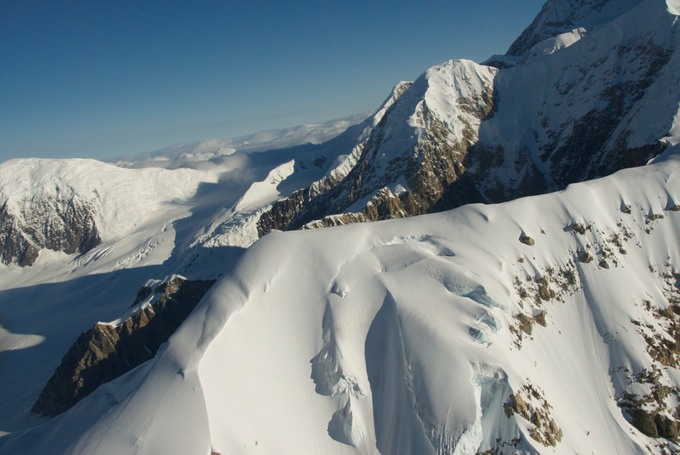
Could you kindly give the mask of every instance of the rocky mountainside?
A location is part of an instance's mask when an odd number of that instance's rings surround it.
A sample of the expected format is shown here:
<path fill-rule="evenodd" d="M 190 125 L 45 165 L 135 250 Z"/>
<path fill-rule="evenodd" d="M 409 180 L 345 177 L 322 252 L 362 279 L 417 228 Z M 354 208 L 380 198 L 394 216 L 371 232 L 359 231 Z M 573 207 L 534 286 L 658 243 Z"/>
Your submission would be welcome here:
<path fill-rule="evenodd" d="M 50 379 L 33 406 L 33 411 L 46 416 L 55 416 L 65 411 L 98 388 L 99 386 L 120 376 L 154 357 L 159 348 L 186 318 L 213 284 L 215 280 L 195 281 L 188 281 L 182 277 L 171 277 L 164 282 L 149 283 L 140 290 L 130 316 L 112 324 L 98 323 L 91 329 L 81 334 L 62 359 L 61 363 Z"/>
<path fill-rule="evenodd" d="M 22 266 L 30 266 L 35 262 L 42 248 L 69 254 L 87 252 L 101 243 L 101 238 L 94 219 L 97 202 L 81 200 L 77 194 L 50 196 L 52 195 L 37 194 L 28 199 L 21 200 L 18 204 L 12 204 L 8 197 L 4 195 L 4 202 L 0 208 L 0 261 L 6 264 L 14 262 Z"/>
<path fill-rule="evenodd" d="M 551 1 L 503 59 L 492 59 L 485 66 L 466 61 L 450 61 L 431 68 L 403 93 L 372 132 L 360 156 L 347 176 L 321 195 L 309 190 L 300 190 L 289 200 L 278 202 L 261 218 L 258 227 L 261 234 L 271 229 L 291 229 L 346 224 L 352 222 L 402 217 L 448 209 L 472 202 L 490 203 L 562 189 L 568 184 L 607 175 L 621 168 L 643 165 L 665 149 L 680 99 L 678 75 L 680 71 L 679 38 L 674 18 L 664 1 L 650 0 L 639 2 Z M 578 28 L 567 40 L 563 32 Z"/>

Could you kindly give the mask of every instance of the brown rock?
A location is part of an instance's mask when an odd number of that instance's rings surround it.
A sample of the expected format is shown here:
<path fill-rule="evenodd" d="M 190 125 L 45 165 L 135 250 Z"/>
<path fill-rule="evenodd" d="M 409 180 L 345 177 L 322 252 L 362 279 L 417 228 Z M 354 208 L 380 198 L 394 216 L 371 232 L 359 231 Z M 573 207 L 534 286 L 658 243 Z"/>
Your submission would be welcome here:
<path fill-rule="evenodd" d="M 32 407 L 33 412 L 47 416 L 55 416 L 67 410 L 102 384 L 112 380 L 150 359 L 154 356 L 161 344 L 165 342 L 190 313 L 215 281 L 188 281 L 176 278 L 161 287 L 161 296 L 150 306 L 138 312 L 118 326 L 99 323 L 89 330 L 81 334 L 64 356 L 60 364 Z"/>

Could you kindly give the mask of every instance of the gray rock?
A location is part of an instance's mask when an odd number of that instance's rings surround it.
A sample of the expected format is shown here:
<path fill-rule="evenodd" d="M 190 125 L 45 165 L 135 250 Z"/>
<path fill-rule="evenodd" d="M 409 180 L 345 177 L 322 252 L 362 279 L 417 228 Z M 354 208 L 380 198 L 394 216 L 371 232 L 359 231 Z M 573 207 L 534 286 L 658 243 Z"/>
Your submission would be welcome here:
<path fill-rule="evenodd" d="M 0 208 L 0 261 L 5 264 L 15 263 L 21 266 L 30 266 L 35 262 L 41 249 L 47 249 L 72 254 L 77 252 L 84 253 L 102 243 L 95 221 L 93 204 L 75 197 L 68 199 L 59 199 L 43 196 L 36 196 L 22 205 L 28 209 L 18 213 L 10 209 L 9 199 Z"/>

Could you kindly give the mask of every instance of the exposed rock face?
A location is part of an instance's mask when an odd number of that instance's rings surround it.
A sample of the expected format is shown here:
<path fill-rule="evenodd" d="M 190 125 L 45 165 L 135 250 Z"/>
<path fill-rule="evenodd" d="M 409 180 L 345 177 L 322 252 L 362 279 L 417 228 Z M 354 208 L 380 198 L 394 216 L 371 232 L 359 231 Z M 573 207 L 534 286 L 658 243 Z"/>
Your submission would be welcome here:
<path fill-rule="evenodd" d="M 155 290 L 155 296 L 150 299 L 151 305 L 144 305 L 133 315 L 118 325 L 98 323 L 91 329 L 81 334 L 66 354 L 38 398 L 32 409 L 36 413 L 48 416 L 55 416 L 67 410 L 102 384 L 112 380 L 120 376 L 153 357 L 159 348 L 172 334 L 193 309 L 213 284 L 215 280 L 203 281 L 189 281 L 176 277 L 168 282 L 160 285 Z M 145 287 L 138 295 L 148 294 L 149 288 Z"/>
<path fill-rule="evenodd" d="M 444 193 L 465 171 L 463 162 L 471 147 L 476 141 L 479 124 L 494 113 L 494 95 L 493 80 L 496 70 L 466 61 L 451 61 L 432 68 L 408 88 L 387 111 L 361 151 L 361 155 L 345 178 L 327 181 L 323 194 L 316 194 L 308 189 L 299 190 L 286 200 L 277 203 L 261 218 L 258 231 L 265 233 L 272 229 L 291 229 L 337 225 L 349 222 L 368 221 L 402 217 L 426 213 L 439 201 Z M 440 87 L 451 81 L 459 81 L 449 98 L 438 92 Z"/>
<path fill-rule="evenodd" d="M 94 218 L 94 204 L 74 196 L 63 199 L 41 195 L 37 195 L 28 200 L 12 205 L 10 199 L 6 199 L 0 208 L 0 261 L 5 264 L 16 263 L 21 266 L 30 266 L 35 262 L 41 249 L 45 248 L 70 254 L 77 252 L 84 253 L 100 244 L 101 240 Z"/>
<path fill-rule="evenodd" d="M 655 32 L 660 27 L 673 26 L 670 14 L 660 24 L 640 26 L 633 21 L 639 0 L 610 1 L 604 0 L 549 1 L 537 19 L 513 45 L 506 57 L 510 63 L 504 70 L 463 61 L 446 62 L 429 69 L 391 105 L 362 148 L 356 162 L 346 176 L 325 181 L 320 195 L 311 187 L 297 191 L 265 212 L 257 226 L 261 236 L 270 230 L 312 228 L 417 215 L 450 209 L 473 202 L 494 203 L 562 189 L 572 183 L 608 175 L 623 168 L 643 165 L 666 149 L 665 138 L 677 111 L 678 96 L 665 97 L 669 86 L 679 82 L 676 69 L 680 63 L 677 37 Z M 557 43 L 540 53 L 532 49 L 544 40 L 569 31 L 578 28 L 573 37 L 555 37 Z M 616 31 L 630 25 L 630 30 L 613 40 Z M 533 56 L 527 61 L 520 59 L 525 54 Z"/>
<path fill-rule="evenodd" d="M 563 435 L 562 431 L 551 416 L 551 406 L 545 398 L 543 391 L 529 383 L 523 387 L 518 393 L 510 395 L 510 400 L 504 404 L 504 410 L 507 417 L 511 418 L 515 413 L 530 423 L 530 437 L 544 446 L 556 446 L 562 439 Z"/>
<path fill-rule="evenodd" d="M 360 160 L 365 160 L 364 151 L 369 144 L 373 131 L 381 125 L 382 121 L 393 106 L 412 86 L 412 82 L 400 82 L 393 89 L 392 93 L 383 103 L 373 116 L 360 125 L 356 132 L 349 128 L 343 135 L 360 133 L 356 140 L 356 144 L 350 152 L 332 169 L 321 179 L 312 183 L 309 187 L 300 189 L 294 192 L 289 196 L 276 202 L 261 214 L 257 224 L 258 235 L 261 237 L 273 229 L 284 229 L 299 218 L 303 210 L 308 210 L 310 203 L 342 183 L 347 179 L 349 173 L 355 169 Z M 326 202 L 314 201 L 315 206 Z M 362 216 L 360 221 L 367 221 Z M 347 224 L 342 221 L 337 224 Z M 301 226 L 298 221 L 297 226 Z"/>

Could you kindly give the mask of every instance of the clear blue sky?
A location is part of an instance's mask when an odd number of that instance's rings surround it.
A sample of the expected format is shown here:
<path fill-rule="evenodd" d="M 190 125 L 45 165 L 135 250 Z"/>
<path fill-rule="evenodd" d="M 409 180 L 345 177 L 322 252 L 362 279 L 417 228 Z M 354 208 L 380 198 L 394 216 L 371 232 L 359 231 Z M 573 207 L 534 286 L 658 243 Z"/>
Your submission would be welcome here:
<path fill-rule="evenodd" d="M 274 1 L 250 0 L 194 1 L 97 0 L 69 1 L 0 0 L 0 161 L 16 157 L 105 157 L 150 151 L 175 143 L 236 136 L 260 130 L 326 120 L 376 109 L 397 81 L 414 79 L 431 65 L 453 58 L 468 58 L 479 62 L 496 53 L 502 53 L 537 14 L 545 0 L 424 0 L 420 2 L 386 1 Z"/>

